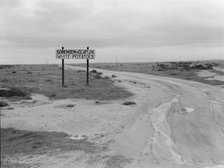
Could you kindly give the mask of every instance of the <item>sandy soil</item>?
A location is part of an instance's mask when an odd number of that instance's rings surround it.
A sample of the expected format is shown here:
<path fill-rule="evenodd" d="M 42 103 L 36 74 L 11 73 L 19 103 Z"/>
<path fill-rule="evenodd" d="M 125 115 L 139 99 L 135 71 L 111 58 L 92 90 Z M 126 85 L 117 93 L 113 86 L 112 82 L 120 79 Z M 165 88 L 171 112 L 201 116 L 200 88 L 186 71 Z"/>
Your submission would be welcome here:
<path fill-rule="evenodd" d="M 99 102 L 83 100 L 71 99 L 51 101 L 45 97 L 40 95 L 33 95 L 33 100 L 16 102 L 9 102 L 10 106 L 15 109 L 8 110 L 7 108 L 2 109 L 1 124 L 2 127 L 14 127 L 18 129 L 52 131 L 58 131 L 68 133 L 75 139 L 87 136 L 89 141 L 93 142 L 99 145 L 105 145 L 108 147 L 104 151 L 88 154 L 81 152 L 68 152 L 57 155 L 53 155 L 11 158 L 11 162 L 15 161 L 21 163 L 30 163 L 31 167 L 52 168 L 72 168 L 91 167 L 120 168 L 124 167 L 133 168 L 144 168 L 148 167 L 159 168 L 224 168 L 224 90 L 208 85 L 195 82 L 165 77 L 160 77 L 144 74 L 98 70 L 108 76 L 115 75 L 116 84 L 126 88 L 136 95 L 126 100 L 109 101 L 103 101 Z M 121 104 L 128 100 L 136 102 L 136 105 L 126 106 Z M 67 107 L 68 104 L 73 104 L 75 107 Z M 68 68 L 82 68 L 78 67 L 65 66 Z"/>
<path fill-rule="evenodd" d="M 214 72 L 212 72 L 209 70 L 202 70 L 200 71 L 196 74 L 200 77 L 206 78 L 206 80 L 215 80 L 224 81 L 224 76 L 222 75 L 220 75 Z M 213 68 L 216 70 L 222 72 L 224 72 L 224 69 L 219 68 L 215 67 L 217 68 Z"/>
<path fill-rule="evenodd" d="M 214 67 L 212 68 L 218 71 L 224 72 L 224 68 L 218 67 Z"/>

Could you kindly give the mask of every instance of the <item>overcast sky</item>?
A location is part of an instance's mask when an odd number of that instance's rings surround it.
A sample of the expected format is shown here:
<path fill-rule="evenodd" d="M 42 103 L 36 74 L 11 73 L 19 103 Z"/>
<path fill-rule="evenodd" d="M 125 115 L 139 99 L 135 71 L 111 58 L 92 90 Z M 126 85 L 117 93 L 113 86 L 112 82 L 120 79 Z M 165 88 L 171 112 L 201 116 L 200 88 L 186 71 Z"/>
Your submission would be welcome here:
<path fill-rule="evenodd" d="M 206 59 L 224 59 L 224 0 L 0 0 L 0 64 L 7 63 L 58 63 L 61 61 L 55 59 L 55 49 L 59 49 L 63 46 L 68 49 L 76 49 L 89 47 L 96 49 L 96 59 L 90 62 L 117 62 L 150 61 L 197 60 Z M 77 62 L 77 60 L 72 60 L 71 62 Z"/>

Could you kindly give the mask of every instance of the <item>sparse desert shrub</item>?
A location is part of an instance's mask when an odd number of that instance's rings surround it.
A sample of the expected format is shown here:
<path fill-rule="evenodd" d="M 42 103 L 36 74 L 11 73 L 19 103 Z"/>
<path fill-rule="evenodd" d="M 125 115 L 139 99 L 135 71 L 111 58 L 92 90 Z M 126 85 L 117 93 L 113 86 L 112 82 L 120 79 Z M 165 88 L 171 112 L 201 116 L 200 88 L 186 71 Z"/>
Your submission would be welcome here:
<path fill-rule="evenodd" d="M 8 103 L 4 102 L 5 101 L 0 101 L 0 107 L 3 107 L 8 106 Z"/>
<path fill-rule="evenodd" d="M 69 104 L 65 107 L 74 107 L 76 105 L 71 104 Z"/>
<path fill-rule="evenodd" d="M 135 105 L 136 103 L 132 101 L 128 101 L 121 104 L 125 105 Z"/>
<path fill-rule="evenodd" d="M 106 80 L 111 78 L 107 77 L 109 76 L 106 76 L 102 79 L 106 79 Z"/>
<path fill-rule="evenodd" d="M 28 91 L 24 88 L 18 88 L 14 87 L 10 89 L 12 93 L 16 96 L 22 97 L 26 97 L 28 95 Z"/>
<path fill-rule="evenodd" d="M 92 73 L 97 73 L 97 71 L 95 69 L 90 72 Z"/>
<path fill-rule="evenodd" d="M 173 72 L 169 75 L 179 75 L 175 72 Z"/>
<path fill-rule="evenodd" d="M 95 79 L 101 79 L 103 77 L 101 75 L 97 74 L 95 75 Z"/>
<path fill-rule="evenodd" d="M 7 69 L 15 67 L 15 65 L 0 65 L 0 69 Z"/>
<path fill-rule="evenodd" d="M 56 94 L 53 93 L 48 96 L 50 97 L 56 97 Z"/>
<path fill-rule="evenodd" d="M 110 76 L 113 78 L 118 77 L 115 75 Z"/>
<path fill-rule="evenodd" d="M 158 68 L 157 71 L 163 71 L 163 69 L 162 68 Z"/>
<path fill-rule="evenodd" d="M 28 90 L 24 88 L 18 88 L 14 87 L 9 89 L 0 90 L 0 97 L 11 97 L 15 96 L 22 97 L 27 97 L 29 94 Z"/>
<path fill-rule="evenodd" d="M 2 82 L 8 82 L 8 80 L 6 79 L 2 79 L 1 83 Z"/>
<path fill-rule="evenodd" d="M 107 159 L 106 163 L 106 167 L 121 168 L 125 166 L 126 165 L 131 162 L 131 160 L 121 155 L 114 155 L 116 156 L 111 156 Z"/>
<path fill-rule="evenodd" d="M 104 73 L 100 72 L 96 72 L 97 75 L 102 75 Z"/>
<path fill-rule="evenodd" d="M 211 63 L 213 67 L 214 66 L 218 66 L 218 63 Z"/>

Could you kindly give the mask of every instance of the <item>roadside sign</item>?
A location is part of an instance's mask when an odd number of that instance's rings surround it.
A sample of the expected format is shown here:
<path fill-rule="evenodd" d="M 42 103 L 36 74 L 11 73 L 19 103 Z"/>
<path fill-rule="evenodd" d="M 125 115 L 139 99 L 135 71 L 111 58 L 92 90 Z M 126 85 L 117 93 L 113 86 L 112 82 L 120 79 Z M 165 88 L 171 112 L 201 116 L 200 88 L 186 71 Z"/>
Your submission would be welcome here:
<path fill-rule="evenodd" d="M 56 52 L 56 59 L 95 59 L 95 50 L 91 49 L 92 50 L 84 49 L 67 49 L 65 50 L 61 49 L 57 49 Z"/>
<path fill-rule="evenodd" d="M 65 50 L 63 46 L 62 49 L 56 49 L 56 59 L 61 59 L 62 61 L 62 86 L 65 87 L 64 82 L 64 59 L 86 59 L 87 61 L 86 66 L 87 68 L 86 73 L 87 71 L 86 80 L 87 87 L 89 84 L 89 59 L 95 59 L 95 50 L 89 49 L 89 47 L 86 48 L 88 49 L 67 49 Z"/>

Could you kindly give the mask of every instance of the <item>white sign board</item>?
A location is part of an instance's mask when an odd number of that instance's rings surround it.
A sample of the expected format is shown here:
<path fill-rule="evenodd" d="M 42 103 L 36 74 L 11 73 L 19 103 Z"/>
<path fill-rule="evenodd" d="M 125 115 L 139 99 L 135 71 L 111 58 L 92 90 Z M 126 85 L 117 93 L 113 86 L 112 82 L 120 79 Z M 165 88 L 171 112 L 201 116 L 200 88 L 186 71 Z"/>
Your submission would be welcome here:
<path fill-rule="evenodd" d="M 56 59 L 94 59 L 95 57 L 95 50 L 79 49 L 74 49 L 76 50 L 70 49 L 63 50 L 61 49 L 57 49 L 56 52 Z"/>

